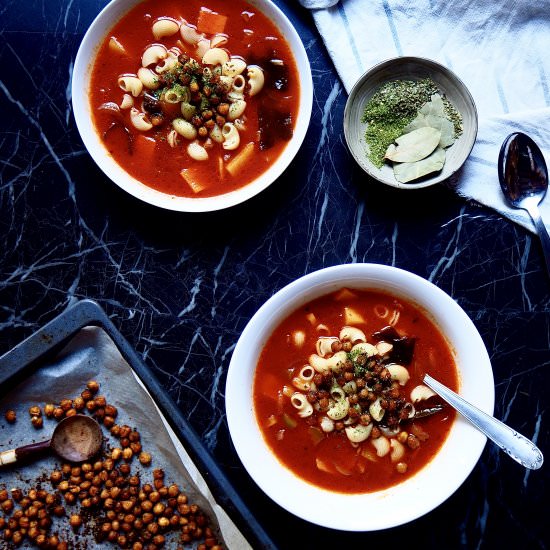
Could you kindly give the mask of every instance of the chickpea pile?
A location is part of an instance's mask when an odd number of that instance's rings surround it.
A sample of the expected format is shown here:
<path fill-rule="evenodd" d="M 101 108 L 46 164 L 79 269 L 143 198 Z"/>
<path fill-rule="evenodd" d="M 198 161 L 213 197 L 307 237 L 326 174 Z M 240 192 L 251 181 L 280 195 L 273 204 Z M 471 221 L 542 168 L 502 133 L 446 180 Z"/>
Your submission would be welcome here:
<path fill-rule="evenodd" d="M 343 388 L 348 382 L 355 382 L 354 390 L 349 392 L 348 396 L 350 407 L 346 418 L 366 426 L 374 421 L 369 413 L 369 405 L 379 398 L 381 408 L 385 411 L 383 423 L 390 428 L 398 428 L 400 421 L 407 419 L 411 411 L 411 404 L 401 395 L 399 383 L 393 381 L 390 373 L 381 359 L 367 357 L 366 353 L 359 353 L 344 362 L 341 372 L 336 376 L 331 372 L 323 374 L 317 372 L 313 377 L 317 390 L 308 392 L 307 399 L 312 403 L 319 402 L 319 409 L 322 413 L 328 409 L 331 390 L 335 384 Z M 344 429 L 345 425 L 343 421 L 335 422 L 335 429 L 340 431 Z M 372 432 L 372 438 L 380 436 L 380 430 L 376 425 Z M 349 348 L 344 350 L 349 352 Z"/>
<path fill-rule="evenodd" d="M 86 412 L 94 416 L 117 441 L 116 446 L 104 450 L 102 456 L 80 464 L 63 463 L 49 474 L 50 491 L 43 488 L 41 483 L 25 492 L 19 488 L 0 488 L 0 538 L 8 547 L 17 547 L 23 544 L 54 550 L 63 550 L 74 547 L 73 536 L 89 527 L 96 541 L 134 550 L 154 550 L 162 548 L 170 541 L 170 547 L 181 548 L 193 542 L 198 550 L 222 550 L 207 517 L 197 505 L 190 502 L 186 494 L 174 483 L 166 485 L 164 470 L 153 469 L 151 483 L 145 483 L 131 466 L 134 456 L 143 467 L 152 464 L 151 454 L 142 450 L 140 433 L 129 426 L 116 424 L 117 409 L 106 402 L 105 397 L 98 395 L 99 383 L 91 380 L 78 398 L 62 399 L 58 405 L 48 404 L 44 405 L 44 417 L 56 420 Z M 75 534 L 62 536 L 54 531 L 53 518 L 64 518 Z M 36 427 L 34 418 L 43 418 L 40 407 L 34 406 L 29 409 L 31 420 Z M 16 417 L 7 411 L 6 420 Z"/>
<path fill-rule="evenodd" d="M 181 54 L 175 67 L 164 75 L 157 76 L 160 88 L 151 94 L 146 94 L 143 105 L 144 109 L 149 112 L 152 126 L 160 126 L 164 121 L 161 103 L 158 99 L 164 90 L 178 87 L 185 92 L 186 102 L 189 106 L 189 120 L 197 129 L 198 137 L 202 139 L 207 138 L 209 132 L 216 124 L 221 128 L 225 123 L 230 107 L 228 96 L 230 89 L 221 82 L 219 74 L 213 73 L 203 64 L 185 54 Z"/>

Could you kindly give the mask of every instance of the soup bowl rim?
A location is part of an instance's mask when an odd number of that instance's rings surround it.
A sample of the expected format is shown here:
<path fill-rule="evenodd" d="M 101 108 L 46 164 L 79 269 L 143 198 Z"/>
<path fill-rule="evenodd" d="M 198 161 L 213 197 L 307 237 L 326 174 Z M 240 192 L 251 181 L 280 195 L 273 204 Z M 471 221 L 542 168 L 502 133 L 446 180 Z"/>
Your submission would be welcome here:
<path fill-rule="evenodd" d="M 245 327 L 233 351 L 226 382 L 226 413 L 230 435 L 239 458 L 254 481 L 273 501 L 297 516 L 320 526 L 349 531 L 372 531 L 394 527 L 412 521 L 436 508 L 456 491 L 468 477 L 478 461 L 486 442 L 486 437 L 458 415 L 445 442 L 429 463 L 416 474 L 389 488 L 369 493 L 356 494 L 338 493 L 315 486 L 298 477 L 277 459 L 262 436 L 253 406 L 253 380 L 260 351 L 275 328 L 293 311 L 314 299 L 342 288 L 374 289 L 405 298 L 421 307 L 438 324 L 453 349 L 459 373 L 460 394 L 487 413 L 492 414 L 494 406 L 494 381 L 489 357 L 482 339 L 473 323 L 460 306 L 445 292 L 424 278 L 396 267 L 365 263 L 339 265 L 321 269 L 299 278 L 278 291 L 260 307 Z"/>
<path fill-rule="evenodd" d="M 292 22 L 272 0 L 244 0 L 255 6 L 272 20 L 286 39 L 296 64 L 300 82 L 300 95 L 296 120 L 293 135 L 279 156 L 270 167 L 251 182 L 230 192 L 209 197 L 186 197 L 169 194 L 150 187 L 129 174 L 109 153 L 95 128 L 89 97 L 91 73 L 99 48 L 114 25 L 130 10 L 144 0 L 111 0 L 94 19 L 84 36 L 76 56 L 71 81 L 71 98 L 76 125 L 82 140 L 88 152 L 96 164 L 108 178 L 125 191 L 141 201 L 168 210 L 183 212 L 205 212 L 221 210 L 240 204 L 252 198 L 263 191 L 276 181 L 288 167 L 297 154 L 305 138 L 309 125 L 313 101 L 313 87 L 311 69 L 305 48 Z"/>

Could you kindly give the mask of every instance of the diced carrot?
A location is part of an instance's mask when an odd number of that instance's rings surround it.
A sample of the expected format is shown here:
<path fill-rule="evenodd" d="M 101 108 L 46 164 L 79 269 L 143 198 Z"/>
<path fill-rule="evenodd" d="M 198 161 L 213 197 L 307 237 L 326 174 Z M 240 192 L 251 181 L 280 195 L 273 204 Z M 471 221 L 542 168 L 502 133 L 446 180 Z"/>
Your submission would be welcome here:
<path fill-rule="evenodd" d="M 325 434 L 318 428 L 314 426 L 310 426 L 308 429 L 309 434 L 314 445 L 318 444 L 325 438 Z"/>
<path fill-rule="evenodd" d="M 200 182 L 193 170 L 190 168 L 185 168 L 180 171 L 180 175 L 189 186 L 194 193 L 198 193 L 204 190 L 207 186 Z"/>
<path fill-rule="evenodd" d="M 317 469 L 330 474 L 334 474 L 338 472 L 337 471 L 333 463 L 329 463 L 322 459 L 318 457 L 316 457 L 316 465 Z"/>
<path fill-rule="evenodd" d="M 202 7 L 199 14 L 197 25 L 197 30 L 202 33 L 209 34 L 218 34 L 223 33 L 226 25 L 227 17 L 218 13 L 203 7 Z"/>
<path fill-rule="evenodd" d="M 232 160 L 228 162 L 227 167 L 227 171 L 234 177 L 241 169 L 245 167 L 248 162 L 252 159 L 254 152 L 254 144 L 255 143 L 251 142 L 246 144 Z"/>
<path fill-rule="evenodd" d="M 277 419 L 275 415 L 270 415 L 267 420 L 266 423 L 266 427 L 271 427 L 277 424 Z"/>
<path fill-rule="evenodd" d="M 349 301 L 353 299 L 357 298 L 357 295 L 350 290 L 346 288 L 343 288 L 336 294 L 335 299 L 337 301 Z"/>
<path fill-rule="evenodd" d="M 312 324 L 310 325 L 315 325 L 317 322 L 317 320 L 314 314 L 312 313 L 308 313 L 306 316 L 307 320 Z"/>
<path fill-rule="evenodd" d="M 284 413 L 283 416 L 283 420 L 286 425 L 290 428 L 295 428 L 297 425 L 297 421 L 289 415 L 286 413 Z"/>
<path fill-rule="evenodd" d="M 135 139 L 134 144 L 134 151 L 135 155 L 141 159 L 152 159 L 156 148 L 156 142 L 154 138 L 146 136 L 142 134 L 138 134 Z"/>
<path fill-rule="evenodd" d="M 126 54 L 126 51 L 124 47 L 115 36 L 112 36 L 109 41 L 109 48 L 111 52 L 124 55 Z"/>

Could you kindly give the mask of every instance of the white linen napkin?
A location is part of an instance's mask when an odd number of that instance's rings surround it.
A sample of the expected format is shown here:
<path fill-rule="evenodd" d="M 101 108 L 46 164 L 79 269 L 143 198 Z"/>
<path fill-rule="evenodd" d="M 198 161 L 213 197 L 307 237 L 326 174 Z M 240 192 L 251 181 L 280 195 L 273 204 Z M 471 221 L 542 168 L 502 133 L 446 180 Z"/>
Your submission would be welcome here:
<path fill-rule="evenodd" d="M 374 65 L 386 59 L 399 56 L 417 56 L 431 59 L 448 67 L 466 84 L 474 98 L 479 114 L 479 129 L 476 145 L 454 185 L 458 194 L 490 207 L 534 232 L 534 226 L 526 211 L 508 208 L 499 185 L 497 166 L 498 153 L 503 140 L 512 132 L 521 131 L 531 136 L 543 152 L 550 168 L 550 1 L 515 0 L 503 3 L 492 0 L 339 0 L 300 0 L 301 4 L 311 9 L 315 23 L 347 92 L 364 72 Z M 550 191 L 540 206 L 546 226 L 550 232 Z"/>

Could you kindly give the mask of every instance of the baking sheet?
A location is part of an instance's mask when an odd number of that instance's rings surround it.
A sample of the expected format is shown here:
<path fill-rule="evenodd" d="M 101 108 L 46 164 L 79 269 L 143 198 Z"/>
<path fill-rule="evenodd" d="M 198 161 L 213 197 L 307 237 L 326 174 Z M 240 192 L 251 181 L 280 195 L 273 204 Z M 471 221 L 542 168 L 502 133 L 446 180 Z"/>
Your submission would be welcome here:
<path fill-rule="evenodd" d="M 44 418 L 44 429 L 36 430 L 31 424 L 28 410 L 31 405 L 57 403 L 64 398 L 74 398 L 80 394 L 88 380 L 95 379 L 100 383 L 100 394 L 105 396 L 108 403 L 116 406 L 119 412 L 116 422 L 134 427 L 140 432 L 143 449 L 153 455 L 153 464 L 144 468 L 135 458 L 131 463 L 133 471 L 139 473 L 143 483 L 152 482 L 152 468 L 162 468 L 165 472 L 166 484 L 177 483 L 188 496 L 190 502 L 198 504 L 211 520 L 212 526 L 219 540 L 229 549 L 251 549 L 250 545 L 226 512 L 216 502 L 202 476 L 134 371 L 122 356 L 109 335 L 101 327 L 85 327 L 76 334 L 54 359 L 41 366 L 0 400 L 0 451 L 49 438 L 56 424 L 56 420 Z M 52 455 L 18 468 L 4 468 L 1 472 L 0 487 L 14 487 L 29 488 L 61 462 L 58 458 Z M 78 547 L 99 547 L 92 534 L 93 525 L 89 525 L 78 537 Z M 74 538 L 66 518 L 61 521 L 56 519 L 51 531 Z M 17 423 L 9 426 L 2 414 L 10 408 L 17 412 Z M 117 440 L 104 429 L 107 440 L 104 447 L 117 446 Z M 45 481 L 44 488 L 49 491 L 53 490 L 50 483 Z M 67 506 L 70 511 L 78 506 Z"/>

